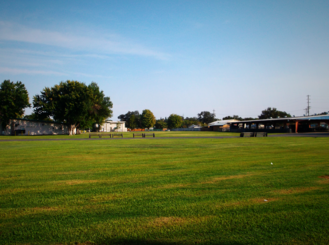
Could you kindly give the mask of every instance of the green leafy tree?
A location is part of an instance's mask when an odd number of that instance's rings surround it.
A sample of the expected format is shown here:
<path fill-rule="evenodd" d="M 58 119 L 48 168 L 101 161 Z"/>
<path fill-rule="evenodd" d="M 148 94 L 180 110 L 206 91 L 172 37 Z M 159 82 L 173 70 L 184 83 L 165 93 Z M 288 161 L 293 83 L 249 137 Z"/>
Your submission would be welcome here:
<path fill-rule="evenodd" d="M 201 124 L 198 120 L 198 118 L 194 117 L 188 118 L 190 117 L 185 117 L 187 118 L 184 118 L 182 123 L 182 127 L 187 128 L 191 126 L 192 125 L 197 125 L 201 126 Z"/>
<path fill-rule="evenodd" d="M 202 112 L 198 114 L 198 120 L 204 124 L 208 124 L 216 120 L 215 117 L 216 115 L 213 113 L 208 112 L 210 111 L 202 111 Z"/>
<path fill-rule="evenodd" d="M 126 122 L 126 127 L 129 128 L 133 129 L 134 128 L 132 127 L 137 128 L 141 127 L 141 116 L 137 110 L 135 111 L 129 111 L 125 114 L 122 114 L 118 116 L 118 120 L 119 119 Z M 133 114 L 135 118 L 134 122 L 134 125 L 130 125 L 130 118 Z"/>
<path fill-rule="evenodd" d="M 9 80 L 5 80 L 0 86 L 0 117 L 1 125 L 3 129 L 9 124 L 9 120 L 13 118 L 19 118 L 23 116 L 25 110 L 24 109 L 31 106 L 29 102 L 28 92 L 27 91 L 24 84 L 22 82 L 18 82 L 14 83 Z"/>
<path fill-rule="evenodd" d="M 158 119 L 160 120 L 156 120 L 155 128 L 158 129 L 163 129 L 168 127 L 167 124 L 164 119 Z"/>
<path fill-rule="evenodd" d="M 29 115 L 25 115 L 23 118 L 25 119 L 32 120 L 40 120 L 35 113 L 33 113 Z M 54 120 L 50 118 L 44 118 L 41 120 L 46 121 L 53 122 Z"/>
<path fill-rule="evenodd" d="M 113 116 L 112 115 L 113 111 L 111 109 L 113 105 L 111 101 L 110 102 L 110 98 L 105 96 L 103 91 L 100 91 L 99 87 L 96 82 L 92 82 L 89 86 L 88 84 L 88 89 L 92 92 L 91 107 L 89 111 L 89 116 L 85 117 L 83 121 L 79 122 L 80 123 L 80 127 L 85 128 L 89 128 L 90 126 L 91 125 L 95 123 L 100 125 L 104 123 L 105 119 L 106 119 Z"/>
<path fill-rule="evenodd" d="M 179 128 L 182 124 L 183 120 L 182 117 L 176 114 L 171 114 L 168 118 L 168 128 L 172 129 L 175 128 Z"/>
<path fill-rule="evenodd" d="M 86 85 L 77 81 L 68 81 L 58 84 L 51 88 L 45 88 L 41 91 L 41 95 L 34 96 L 33 104 L 34 108 L 34 113 L 38 115 L 39 118 L 46 117 L 53 117 L 55 121 L 66 123 L 69 127 L 69 134 L 72 135 L 74 129 L 80 127 L 80 125 L 85 126 L 97 121 L 101 121 L 105 118 L 109 117 L 113 114 L 111 110 L 112 104 L 107 96 L 106 98 L 101 90 L 100 92 L 97 84 L 93 83 L 89 86 Z"/>
<path fill-rule="evenodd" d="M 279 111 L 275 108 L 268 107 L 268 108 L 262 111 L 261 115 L 259 115 L 259 119 L 267 119 L 271 117 L 273 118 L 282 117 L 291 117 L 291 115 L 284 111 Z"/>
<path fill-rule="evenodd" d="M 141 121 L 142 127 L 147 128 L 153 127 L 154 126 L 156 122 L 155 118 L 153 114 L 150 110 L 146 109 L 144 110 L 143 111 L 141 117 Z"/>
<path fill-rule="evenodd" d="M 129 123 L 129 128 L 134 129 L 138 127 L 138 123 L 136 119 L 135 114 L 132 114 L 129 119 L 128 121 Z"/>
<path fill-rule="evenodd" d="M 242 120 L 242 118 L 237 115 L 232 115 L 234 116 L 227 116 L 222 119 L 225 120 L 230 120 L 231 119 Z"/>
<path fill-rule="evenodd" d="M 25 119 L 32 120 L 37 120 L 36 114 L 34 113 L 33 113 L 29 115 L 25 115 L 23 118 Z"/>

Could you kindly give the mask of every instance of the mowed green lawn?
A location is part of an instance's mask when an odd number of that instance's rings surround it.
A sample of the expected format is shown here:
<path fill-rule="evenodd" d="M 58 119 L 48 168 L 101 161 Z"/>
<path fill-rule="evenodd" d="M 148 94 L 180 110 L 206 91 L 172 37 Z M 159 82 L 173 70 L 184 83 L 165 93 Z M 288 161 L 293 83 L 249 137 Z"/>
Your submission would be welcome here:
<path fill-rule="evenodd" d="M 0 142 L 0 244 L 183 244 L 329 244 L 329 171 L 328 148 L 329 138 L 276 138 L 181 139 L 158 139 L 59 141 Z"/>
<path fill-rule="evenodd" d="M 144 132 L 101 132 L 99 133 L 93 132 L 90 134 L 100 134 L 104 135 L 109 134 L 123 134 L 123 138 L 133 138 L 133 134 L 142 134 L 140 133 L 152 134 L 154 133 L 156 138 L 161 137 L 218 137 L 235 136 L 239 137 L 240 133 L 229 132 L 207 131 L 146 131 L 148 132 L 142 131 Z M 19 136 L 21 135 L 13 136 L 0 136 L 0 140 L 13 140 L 22 139 L 26 140 L 31 139 L 76 139 L 89 138 L 89 133 L 81 133 L 83 134 L 70 136 L 68 135 L 52 135 L 30 136 Z M 92 138 L 100 138 L 96 136 L 92 136 Z M 103 138 L 109 138 L 109 136 L 103 136 Z"/>

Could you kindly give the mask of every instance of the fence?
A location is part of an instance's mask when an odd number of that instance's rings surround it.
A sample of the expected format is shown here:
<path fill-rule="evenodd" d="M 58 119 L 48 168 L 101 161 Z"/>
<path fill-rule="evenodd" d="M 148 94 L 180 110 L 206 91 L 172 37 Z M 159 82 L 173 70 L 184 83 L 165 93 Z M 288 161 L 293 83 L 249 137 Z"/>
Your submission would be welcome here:
<path fill-rule="evenodd" d="M 143 129 L 139 128 L 137 129 L 128 129 L 128 131 L 135 132 L 150 131 L 166 131 L 167 129 L 168 128 L 160 129 L 152 129 L 154 128 L 147 129 Z"/>
<path fill-rule="evenodd" d="M 171 129 L 171 131 L 201 131 L 201 128 L 174 128 L 176 129 Z"/>
<path fill-rule="evenodd" d="M 218 131 L 221 132 L 230 132 L 230 128 L 219 128 Z"/>
<path fill-rule="evenodd" d="M 137 129 L 130 129 L 131 132 L 136 132 L 145 131 L 145 129 L 141 129 L 139 128 Z"/>

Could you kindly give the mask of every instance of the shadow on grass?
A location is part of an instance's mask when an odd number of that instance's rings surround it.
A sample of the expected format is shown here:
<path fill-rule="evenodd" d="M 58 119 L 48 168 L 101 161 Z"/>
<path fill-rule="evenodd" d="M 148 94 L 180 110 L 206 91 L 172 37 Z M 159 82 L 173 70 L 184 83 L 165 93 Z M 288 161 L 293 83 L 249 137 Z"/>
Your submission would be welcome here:
<path fill-rule="evenodd" d="M 91 244 L 96 245 L 105 245 L 109 244 L 118 245 L 128 245 L 126 244 L 133 245 L 177 245 L 181 244 L 198 245 L 204 245 L 208 244 L 217 245 L 243 245 L 244 243 L 229 241 L 231 242 L 217 241 L 219 242 L 213 241 L 197 242 L 189 241 L 191 242 L 185 241 L 176 241 L 178 242 L 155 240 L 135 239 L 104 239 L 106 240 L 96 242 Z"/>

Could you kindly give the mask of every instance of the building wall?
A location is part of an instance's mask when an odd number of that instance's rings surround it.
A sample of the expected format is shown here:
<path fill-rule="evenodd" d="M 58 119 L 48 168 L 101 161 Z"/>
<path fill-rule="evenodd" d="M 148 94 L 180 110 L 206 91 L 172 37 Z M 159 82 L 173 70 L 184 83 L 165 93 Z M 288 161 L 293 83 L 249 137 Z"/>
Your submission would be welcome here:
<path fill-rule="evenodd" d="M 114 121 L 104 121 L 106 122 L 102 124 L 100 128 L 100 132 L 127 132 L 127 128 L 125 126 L 125 122 L 123 121 L 116 122 Z"/>
<path fill-rule="evenodd" d="M 51 122 L 40 121 L 36 121 L 20 119 L 11 119 L 9 124 L 4 131 L 5 136 L 6 135 L 19 135 L 61 135 L 68 134 L 68 126 L 64 124 Z"/>

